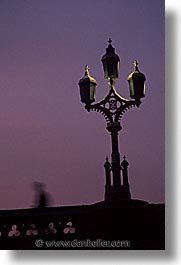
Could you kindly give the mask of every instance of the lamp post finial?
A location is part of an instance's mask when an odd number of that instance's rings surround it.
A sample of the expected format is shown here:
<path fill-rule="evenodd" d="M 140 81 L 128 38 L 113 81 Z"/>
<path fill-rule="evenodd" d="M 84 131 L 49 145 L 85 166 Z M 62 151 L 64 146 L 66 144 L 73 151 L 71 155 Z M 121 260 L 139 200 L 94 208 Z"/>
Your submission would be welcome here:
<path fill-rule="evenodd" d="M 85 67 L 85 75 L 88 76 L 89 74 L 89 68 L 87 64 Z"/>
<path fill-rule="evenodd" d="M 134 70 L 137 71 L 138 71 L 138 61 L 136 60 L 135 59 L 133 64 L 134 66 Z"/>
<path fill-rule="evenodd" d="M 113 39 L 109 38 L 108 42 L 111 46 L 112 41 L 112 40 Z"/>

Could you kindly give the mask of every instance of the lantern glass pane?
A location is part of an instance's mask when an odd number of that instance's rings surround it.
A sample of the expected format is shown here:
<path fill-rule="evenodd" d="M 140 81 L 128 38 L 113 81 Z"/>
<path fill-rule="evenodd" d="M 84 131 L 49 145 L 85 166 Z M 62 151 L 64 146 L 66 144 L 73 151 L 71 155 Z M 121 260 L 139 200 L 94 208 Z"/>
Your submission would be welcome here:
<path fill-rule="evenodd" d="M 143 92 L 143 96 L 145 96 L 146 87 L 145 86 L 145 81 L 144 83 L 144 87 Z"/>
<path fill-rule="evenodd" d="M 130 97 L 133 98 L 134 98 L 134 86 L 133 79 L 131 79 L 129 80 L 130 92 Z"/>
<path fill-rule="evenodd" d="M 94 101 L 95 89 L 95 84 L 92 83 L 90 87 L 90 100 L 93 101 Z"/>

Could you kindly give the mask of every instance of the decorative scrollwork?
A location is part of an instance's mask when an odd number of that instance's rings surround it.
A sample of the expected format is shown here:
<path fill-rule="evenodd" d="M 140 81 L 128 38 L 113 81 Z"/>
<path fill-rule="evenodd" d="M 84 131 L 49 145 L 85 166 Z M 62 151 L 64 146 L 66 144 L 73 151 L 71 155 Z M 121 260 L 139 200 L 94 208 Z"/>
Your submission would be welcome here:
<path fill-rule="evenodd" d="M 128 100 L 120 96 L 112 84 L 111 87 L 108 93 L 105 98 L 101 101 L 95 104 L 87 105 L 84 107 L 89 111 L 96 111 L 102 114 L 105 118 L 108 123 L 119 122 L 121 119 L 124 113 L 129 109 L 136 106 L 138 107 L 139 106 L 136 102 L 132 100 Z M 119 101 L 119 105 L 118 107 L 118 103 Z"/>
<path fill-rule="evenodd" d="M 76 228 L 72 227 L 72 222 L 69 222 L 68 221 L 67 226 L 64 230 L 64 234 L 71 233 L 75 233 L 75 229 Z"/>
<path fill-rule="evenodd" d="M 57 229 L 54 227 L 54 223 L 49 223 L 48 227 L 49 228 L 45 230 L 45 234 L 56 234 L 57 233 Z"/>
<path fill-rule="evenodd" d="M 59 221 L 55 228 L 55 222 L 50 222 L 47 227 L 47 225 L 40 226 L 35 222 L 31 224 L 21 223 L 18 224 L 18 227 L 16 224 L 12 225 L 11 224 L 10 228 L 7 230 L 6 226 L 7 228 L 10 225 L 5 225 L 1 226 L 0 235 L 0 241 L 4 239 L 3 238 L 8 236 L 9 240 L 11 238 L 19 238 L 27 236 L 28 238 L 35 237 L 39 235 L 42 235 L 49 236 L 57 234 L 65 236 L 65 235 L 74 234 L 76 230 L 76 229 L 72 222 L 70 220 L 65 222 L 66 225 L 62 225 L 62 222 Z M 39 227 L 38 229 L 36 228 Z"/>
<path fill-rule="evenodd" d="M 15 225 L 13 225 L 12 228 L 11 232 L 10 230 L 8 234 L 9 237 L 16 236 L 20 236 L 20 232 L 21 231 L 17 230 L 17 226 Z"/>
<path fill-rule="evenodd" d="M 117 100 L 113 98 L 112 97 L 109 101 L 109 109 L 115 111 L 113 110 L 117 110 Z"/>
<path fill-rule="evenodd" d="M 35 236 L 38 235 L 38 230 L 37 230 L 35 225 L 34 224 L 30 224 L 30 228 L 27 230 L 26 235 L 30 236 L 33 235 Z"/>

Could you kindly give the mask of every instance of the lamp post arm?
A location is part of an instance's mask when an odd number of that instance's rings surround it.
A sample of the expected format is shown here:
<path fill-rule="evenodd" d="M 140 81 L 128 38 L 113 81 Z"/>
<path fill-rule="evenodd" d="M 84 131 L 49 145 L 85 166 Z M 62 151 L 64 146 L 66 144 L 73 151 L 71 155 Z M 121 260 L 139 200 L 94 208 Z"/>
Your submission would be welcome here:
<path fill-rule="evenodd" d="M 109 110 L 110 109 L 108 109 L 104 106 L 102 106 L 102 102 L 98 103 L 89 105 L 87 105 L 85 107 L 88 112 L 92 111 L 96 111 L 100 113 L 105 117 L 106 121 L 111 123 L 113 122 L 113 118 Z"/>
<path fill-rule="evenodd" d="M 102 100 L 97 103 L 91 104 L 87 104 L 85 107 L 88 112 L 92 111 L 96 111 L 102 114 L 105 118 L 107 122 L 107 123 L 111 123 L 118 122 L 120 121 L 124 113 L 129 109 L 136 106 L 137 106 L 138 108 L 141 103 L 141 101 L 130 100 L 126 99 L 119 95 L 114 86 L 114 83 L 110 81 L 110 88 L 107 94 Z"/>
<path fill-rule="evenodd" d="M 116 110 L 115 115 L 115 119 L 114 117 L 115 122 L 119 122 L 121 119 L 123 115 L 127 110 L 136 106 L 136 102 L 131 100 L 126 101 L 128 102 L 124 102 L 124 104 L 121 104 L 119 108 Z"/>

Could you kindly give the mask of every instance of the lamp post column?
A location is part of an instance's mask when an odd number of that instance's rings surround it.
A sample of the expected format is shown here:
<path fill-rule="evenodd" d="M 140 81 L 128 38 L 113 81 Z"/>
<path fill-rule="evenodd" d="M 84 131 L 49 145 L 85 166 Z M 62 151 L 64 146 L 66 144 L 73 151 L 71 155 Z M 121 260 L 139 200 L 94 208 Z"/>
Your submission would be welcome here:
<path fill-rule="evenodd" d="M 111 159 L 112 157 L 111 165 L 112 163 L 113 182 L 113 189 L 116 193 L 116 191 L 120 191 L 121 187 L 120 169 L 120 157 L 118 145 L 118 133 L 121 129 L 120 123 L 118 122 L 112 122 L 114 123 L 109 123 L 106 129 L 110 132 L 111 132 L 111 136 L 112 150 Z"/>

